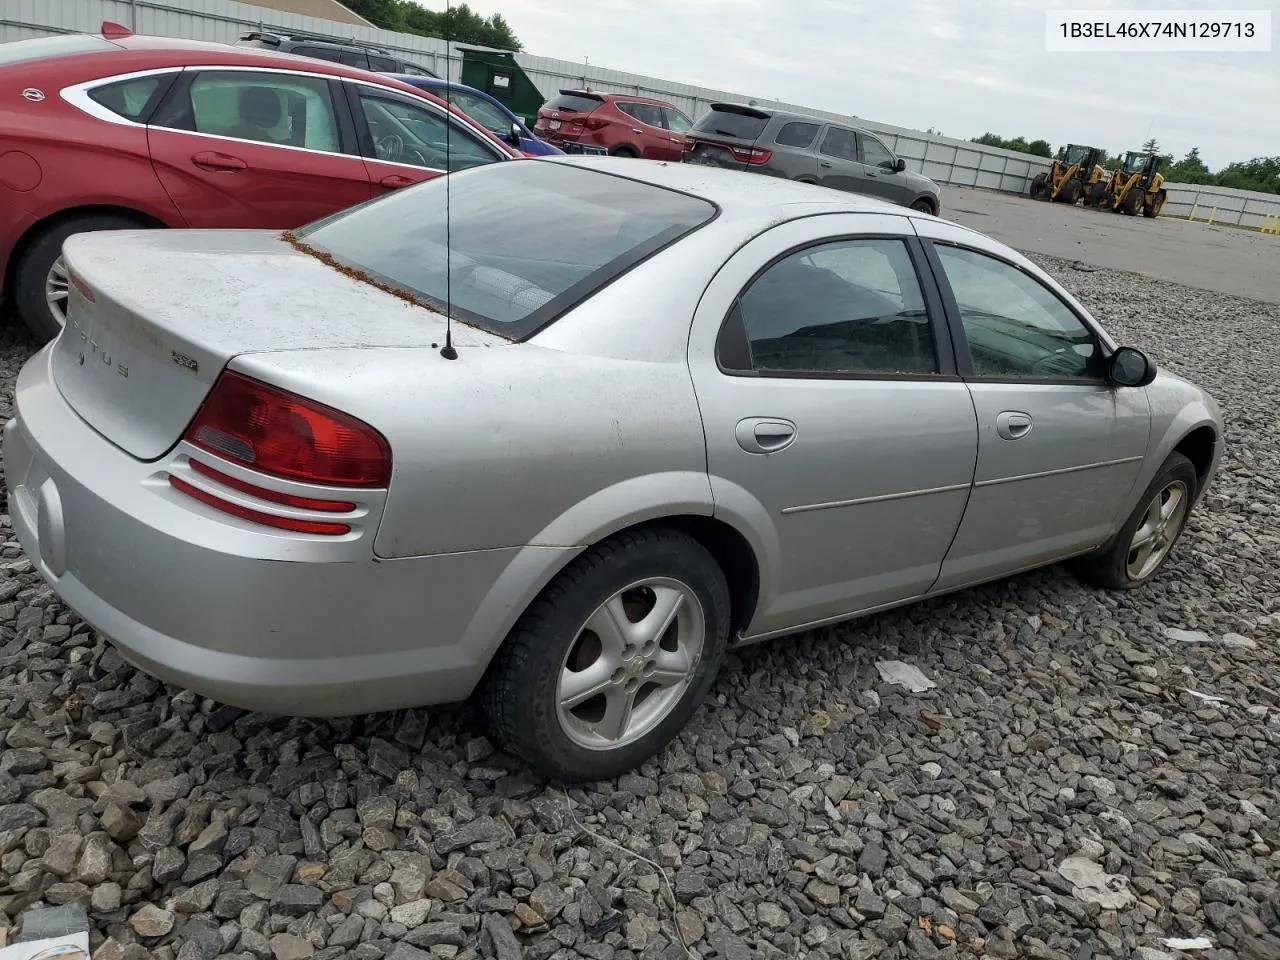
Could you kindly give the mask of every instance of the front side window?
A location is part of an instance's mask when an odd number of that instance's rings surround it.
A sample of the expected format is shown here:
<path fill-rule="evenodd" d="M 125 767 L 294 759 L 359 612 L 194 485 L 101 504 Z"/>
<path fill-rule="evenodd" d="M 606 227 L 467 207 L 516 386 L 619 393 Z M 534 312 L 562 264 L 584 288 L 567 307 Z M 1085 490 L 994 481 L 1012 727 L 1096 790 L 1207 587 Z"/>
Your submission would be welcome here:
<path fill-rule="evenodd" d="M 704 200 L 618 176 L 559 164 L 515 162 L 496 164 L 429 181 L 343 211 L 299 232 L 300 239 L 358 272 L 407 291 L 439 311 L 450 297 L 455 317 L 512 340 L 528 335 L 644 256 L 667 246 L 714 217 L 717 209 Z"/>
<path fill-rule="evenodd" d="M 858 158 L 856 134 L 852 130 L 836 127 L 831 127 L 824 137 L 820 149 L 823 154 L 837 158 L 856 162 Z"/>
<path fill-rule="evenodd" d="M 861 136 L 862 146 L 862 158 L 864 163 L 870 166 L 893 170 L 895 166 L 895 159 L 892 153 L 876 138 L 863 132 Z"/>
<path fill-rule="evenodd" d="M 939 371 L 932 329 L 914 265 L 903 241 L 890 239 L 850 239 L 826 243 L 796 251 L 766 269 L 742 294 L 736 307 L 749 344 L 752 367 L 758 373 L 833 375 L 930 375 Z"/>
<path fill-rule="evenodd" d="M 375 157 L 380 160 L 440 170 L 455 171 L 498 161 L 498 155 L 435 111 L 396 99 L 375 94 L 362 89 L 359 95 L 361 107 L 373 138 Z"/>
<path fill-rule="evenodd" d="M 666 120 L 667 128 L 673 132 L 680 134 L 687 133 L 692 127 L 692 123 L 689 118 L 673 108 L 663 108 L 663 114 Z"/>
<path fill-rule="evenodd" d="M 940 244 L 935 247 L 959 309 L 964 334 L 968 343 L 974 374 L 980 377 L 1031 379 L 1103 379 L 1105 361 L 1096 338 L 1072 310 L 1044 285 L 1011 264 L 972 250 Z"/>
<path fill-rule="evenodd" d="M 368 68 L 372 71 L 377 72 L 392 73 L 397 71 L 397 62 L 393 59 L 373 54 L 368 54 Z"/>
<path fill-rule="evenodd" d="M 505 137 L 509 134 L 513 121 L 492 103 L 479 96 L 464 91 L 444 89 L 437 92 L 438 97 L 451 101 L 472 119 L 497 135 Z"/>
<path fill-rule="evenodd" d="M 191 83 L 188 101 L 179 105 L 176 110 L 164 109 L 166 116 L 153 118 L 153 123 L 208 134 L 283 146 L 299 147 L 328 152 L 339 152 L 340 146 L 333 106 L 327 81 L 319 78 L 285 74 L 238 71 L 205 71 L 196 76 Z"/>
<path fill-rule="evenodd" d="M 293 48 L 290 52 L 296 55 L 333 62 L 342 62 L 343 51 L 338 48 L 300 45 Z"/>
<path fill-rule="evenodd" d="M 163 80 L 168 78 L 160 74 L 123 80 L 98 86 L 89 91 L 88 95 L 92 100 L 122 117 L 134 121 L 139 120 L 150 100 Z"/>

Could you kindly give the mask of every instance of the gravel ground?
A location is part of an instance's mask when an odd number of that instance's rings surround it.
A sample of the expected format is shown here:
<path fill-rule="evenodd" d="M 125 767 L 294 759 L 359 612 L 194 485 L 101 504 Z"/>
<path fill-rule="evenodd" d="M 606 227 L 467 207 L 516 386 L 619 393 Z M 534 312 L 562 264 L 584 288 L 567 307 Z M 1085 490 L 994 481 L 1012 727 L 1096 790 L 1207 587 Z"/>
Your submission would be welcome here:
<path fill-rule="evenodd" d="M 6 513 L 0 573 L 0 923 L 18 926 L 32 905 L 85 903 L 100 958 L 502 958 L 996 957 L 1043 958 L 1280 957 L 1280 585 L 1277 412 L 1280 408 L 1280 308 L 1037 257 L 1076 291 L 1122 339 L 1149 346 L 1163 364 L 1195 378 L 1221 398 L 1231 431 L 1225 471 L 1157 583 L 1131 596 L 1093 592 L 1056 568 L 887 615 L 747 650 L 729 660 L 710 704 L 661 760 L 618 782 L 566 793 L 531 780 L 487 743 L 469 710 L 415 712 L 331 723 L 278 720 L 215 706 L 138 674 L 55 600 L 13 541 Z M 938 685 L 918 695 L 880 681 L 874 661 L 898 659 L 915 664 Z M 0 415 L 8 417 L 12 377 L 31 348 L 7 329 L 0 336 Z M 1058 869 L 1063 865 L 1116 876 L 1099 905 Z M 1181 953 L 1164 939 L 1204 937 L 1213 948 Z"/>

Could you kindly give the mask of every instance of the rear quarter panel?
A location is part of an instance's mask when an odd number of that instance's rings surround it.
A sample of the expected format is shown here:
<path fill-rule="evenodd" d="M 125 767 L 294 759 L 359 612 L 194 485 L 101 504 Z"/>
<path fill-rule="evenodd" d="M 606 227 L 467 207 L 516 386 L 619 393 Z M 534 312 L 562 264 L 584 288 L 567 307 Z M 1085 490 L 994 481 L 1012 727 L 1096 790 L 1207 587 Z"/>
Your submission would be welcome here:
<path fill-rule="evenodd" d="M 588 544 L 630 524 L 673 513 L 712 513 L 701 420 L 686 365 L 565 353 L 527 344 L 461 348 L 457 360 L 444 360 L 435 349 L 324 350 L 242 356 L 235 367 L 306 394 L 366 420 L 384 433 L 393 451 L 393 479 L 374 549 L 378 557 L 397 558 L 525 545 L 561 547 Z"/>

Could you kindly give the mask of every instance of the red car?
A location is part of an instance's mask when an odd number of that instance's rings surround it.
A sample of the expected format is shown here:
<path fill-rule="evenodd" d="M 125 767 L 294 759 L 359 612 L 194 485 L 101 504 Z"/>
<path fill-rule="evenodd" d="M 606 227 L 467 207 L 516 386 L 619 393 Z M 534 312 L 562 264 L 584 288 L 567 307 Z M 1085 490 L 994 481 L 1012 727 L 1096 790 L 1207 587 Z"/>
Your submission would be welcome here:
<path fill-rule="evenodd" d="M 560 90 L 558 95 L 539 109 L 534 129 L 534 135 L 570 153 L 606 153 L 616 156 L 633 157 L 680 162 L 685 150 L 690 149 L 690 142 L 684 135 L 692 126 L 692 122 L 685 114 L 669 103 L 645 98 L 583 90 Z"/>
<path fill-rule="evenodd" d="M 39 338 L 55 337 L 64 322 L 68 279 L 60 261 L 63 241 L 74 232 L 146 227 L 289 229 L 450 170 L 523 157 L 518 151 L 441 100 L 401 81 L 347 66 L 292 55 L 212 43 L 134 36 L 126 29 L 107 22 L 101 35 L 60 35 L 0 45 L 0 267 L 4 297 Z"/>

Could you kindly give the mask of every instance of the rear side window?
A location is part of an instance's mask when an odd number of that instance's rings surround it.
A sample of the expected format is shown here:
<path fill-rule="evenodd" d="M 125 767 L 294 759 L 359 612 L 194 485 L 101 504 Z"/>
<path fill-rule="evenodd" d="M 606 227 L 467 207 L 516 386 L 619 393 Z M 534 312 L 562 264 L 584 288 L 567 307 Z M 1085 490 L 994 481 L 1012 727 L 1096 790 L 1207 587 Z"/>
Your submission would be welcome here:
<path fill-rule="evenodd" d="M 139 77 L 115 82 L 96 87 L 88 92 L 90 99 L 126 119 L 136 121 L 141 117 L 152 97 L 163 80 L 167 80 L 171 74 Z"/>
<path fill-rule="evenodd" d="M 692 132 L 699 134 L 725 136 L 754 142 L 763 131 L 770 118 L 766 115 L 751 115 L 730 110 L 713 108 L 693 125 Z"/>
<path fill-rule="evenodd" d="M 556 112 L 589 112 L 593 111 L 602 105 L 602 101 L 589 97 L 573 94 L 560 94 L 546 103 L 545 109 Z"/>
<path fill-rule="evenodd" d="M 0 44 L 0 67 L 75 54 L 106 52 L 120 49 L 113 44 L 98 37 L 80 34 L 70 34 L 29 39 Z"/>
<path fill-rule="evenodd" d="M 664 127 L 661 107 L 652 104 L 633 102 L 625 102 L 619 101 L 617 105 L 619 110 L 642 123 L 659 128 Z"/>
<path fill-rule="evenodd" d="M 799 148 L 806 148 L 811 146 L 821 126 L 817 123 L 799 122 L 788 122 L 782 126 L 775 138 L 775 143 L 781 146 L 787 146 Z"/>
<path fill-rule="evenodd" d="M 334 62 L 342 62 L 342 50 L 335 48 L 302 45 L 292 48 L 289 52 L 297 55 Z"/>
<path fill-rule="evenodd" d="M 274 73 L 204 71 L 194 78 L 189 91 L 189 100 L 174 117 L 153 117 L 152 123 L 201 133 L 278 145 L 300 147 L 328 152 L 339 152 L 339 140 L 328 83 L 318 78 Z"/>

